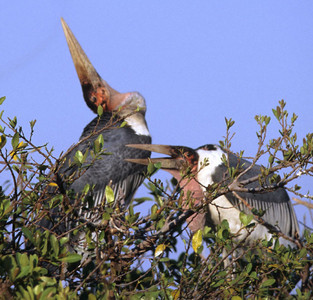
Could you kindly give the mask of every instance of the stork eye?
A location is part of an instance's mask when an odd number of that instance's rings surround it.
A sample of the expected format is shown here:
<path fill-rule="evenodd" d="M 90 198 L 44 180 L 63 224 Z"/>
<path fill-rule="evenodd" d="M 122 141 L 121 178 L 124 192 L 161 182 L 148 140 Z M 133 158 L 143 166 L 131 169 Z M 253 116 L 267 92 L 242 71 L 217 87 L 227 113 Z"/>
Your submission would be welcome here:
<path fill-rule="evenodd" d="M 186 154 L 188 158 L 193 158 L 194 154 L 193 156 L 193 153 L 187 152 Z"/>
<path fill-rule="evenodd" d="M 194 153 L 190 151 L 186 151 L 185 153 L 184 151 L 184 156 L 187 161 L 188 159 L 188 162 L 193 164 L 196 160 L 195 154 Z"/>

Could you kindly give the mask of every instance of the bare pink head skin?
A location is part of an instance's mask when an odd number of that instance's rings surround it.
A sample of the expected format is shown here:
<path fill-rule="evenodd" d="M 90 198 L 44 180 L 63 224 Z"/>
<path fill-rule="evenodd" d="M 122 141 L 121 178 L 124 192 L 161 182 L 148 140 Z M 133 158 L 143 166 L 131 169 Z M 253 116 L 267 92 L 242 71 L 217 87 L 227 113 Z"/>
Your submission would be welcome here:
<path fill-rule="evenodd" d="M 74 64 L 82 89 L 85 101 L 89 108 L 96 114 L 99 106 L 101 106 L 104 111 L 116 111 L 122 117 L 139 108 L 142 114 L 144 114 L 146 110 L 146 106 L 145 99 L 137 92 L 121 93 L 111 87 L 106 81 L 102 79 L 93 66 L 64 19 L 60 18 L 66 39 Z"/>
<path fill-rule="evenodd" d="M 181 146 L 153 145 L 147 145 L 142 144 L 138 145 L 129 145 L 127 146 L 150 151 L 172 156 L 168 158 L 138 159 L 127 159 L 127 161 L 148 165 L 150 163 L 161 163 L 161 169 L 162 169 L 170 173 L 179 183 L 184 192 L 183 207 L 185 209 L 192 209 L 202 202 L 204 198 L 204 194 L 200 184 L 197 180 L 197 174 L 198 160 L 197 153 L 192 149 L 187 147 Z M 188 227 L 193 233 L 200 229 L 203 229 L 207 222 L 205 213 L 196 213 L 187 219 Z M 191 171 L 191 176 L 184 176 L 184 172 L 187 168 Z M 188 203 L 186 197 L 191 192 Z"/>

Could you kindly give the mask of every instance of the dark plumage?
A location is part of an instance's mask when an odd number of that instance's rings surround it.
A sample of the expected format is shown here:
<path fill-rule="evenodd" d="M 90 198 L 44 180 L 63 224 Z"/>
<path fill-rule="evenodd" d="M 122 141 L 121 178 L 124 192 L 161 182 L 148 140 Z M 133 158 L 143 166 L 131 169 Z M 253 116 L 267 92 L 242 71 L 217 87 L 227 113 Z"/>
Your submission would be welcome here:
<path fill-rule="evenodd" d="M 151 137 L 149 136 L 136 134 L 132 128 L 128 126 L 120 127 L 123 121 L 113 117 L 112 113 L 106 111 L 99 120 L 98 116 L 90 122 L 85 128 L 80 138 L 80 142 L 67 156 L 59 172 L 59 175 L 69 177 L 74 174 L 75 181 L 69 187 L 77 193 L 82 191 L 87 183 L 91 186 L 95 185 L 91 193 L 94 200 L 94 206 L 99 205 L 103 199 L 105 187 L 110 183 L 115 195 L 115 200 L 119 200 L 119 206 L 124 209 L 129 203 L 135 192 L 144 179 L 145 166 L 125 162 L 124 159 L 130 156 L 135 156 L 139 158 L 145 158 L 150 156 L 150 152 L 125 147 L 125 145 L 135 141 L 137 143 L 151 143 Z M 94 149 L 94 141 L 98 138 L 99 134 L 102 134 L 104 142 L 103 148 L 105 153 L 99 158 L 95 160 L 89 151 Z M 69 167 L 69 161 L 73 162 L 75 154 L 78 150 L 84 154 L 88 149 L 88 155 L 84 164 L 80 167 L 76 164 L 71 163 Z M 77 173 L 81 169 L 82 176 Z M 97 133 L 92 135 L 93 131 Z"/>

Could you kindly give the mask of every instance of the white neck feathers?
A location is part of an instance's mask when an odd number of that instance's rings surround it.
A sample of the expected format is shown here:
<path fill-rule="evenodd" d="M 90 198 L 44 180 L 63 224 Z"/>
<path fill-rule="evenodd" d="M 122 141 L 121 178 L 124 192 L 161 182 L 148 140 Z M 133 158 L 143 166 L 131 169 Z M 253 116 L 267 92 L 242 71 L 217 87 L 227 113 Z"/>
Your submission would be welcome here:
<path fill-rule="evenodd" d="M 212 177 L 215 172 L 216 168 L 222 164 L 223 164 L 222 160 L 222 156 L 224 153 L 217 145 L 216 150 L 205 150 L 201 149 L 197 150 L 197 152 L 199 156 L 198 164 L 198 168 L 199 172 L 198 171 L 197 177 L 198 181 L 203 185 L 203 190 L 209 185 L 213 183 L 213 181 Z M 203 164 L 206 163 L 206 165 Z"/>
<path fill-rule="evenodd" d="M 144 117 L 142 113 L 135 113 L 125 118 L 125 120 L 130 127 L 134 130 L 137 135 L 151 136 L 150 135 L 149 130 L 148 130 L 146 122 Z"/>

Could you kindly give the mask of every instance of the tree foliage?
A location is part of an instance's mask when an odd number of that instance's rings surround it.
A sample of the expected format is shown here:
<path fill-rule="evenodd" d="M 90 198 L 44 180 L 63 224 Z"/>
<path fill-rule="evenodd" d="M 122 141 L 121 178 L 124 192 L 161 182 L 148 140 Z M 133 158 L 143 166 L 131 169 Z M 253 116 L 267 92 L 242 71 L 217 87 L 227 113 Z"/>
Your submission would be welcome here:
<path fill-rule="evenodd" d="M 80 218 L 77 212 L 90 198 L 87 191 L 93 188 L 87 185 L 83 194 L 75 195 L 72 190 L 64 189 L 64 180 L 71 182 L 85 170 L 81 168 L 75 176 L 61 180 L 56 174 L 66 155 L 56 158 L 48 145 L 35 145 L 32 140 L 36 121 L 31 121 L 28 136 L 19 125 L 16 117 L 6 118 L 1 111 L 0 142 L 1 172 L 5 173 L 8 179 L 0 189 L 0 298 L 13 299 L 79 299 L 216 299 L 267 298 L 290 298 L 295 294 L 299 300 L 312 298 L 313 276 L 312 264 L 313 248 L 313 233 L 307 228 L 296 241 L 297 249 L 286 248 L 278 242 L 279 233 L 270 241 L 262 240 L 248 247 L 235 243 L 226 219 L 216 228 L 206 227 L 192 234 L 187 228 L 186 219 L 196 212 L 207 212 L 206 203 L 229 191 L 236 192 L 245 191 L 237 168 L 229 167 L 226 155 L 224 160 L 232 179 L 227 185 L 220 183 L 208 187 L 205 201 L 199 205 L 193 205 L 192 196 L 183 194 L 175 180 L 164 182 L 151 176 L 161 167 L 157 164 L 149 164 L 146 185 L 148 197 L 134 200 L 125 213 L 113 204 L 115 199 L 112 190 L 108 185 L 106 192 L 107 204 L 95 209 L 102 213 L 102 221 L 96 225 Z M 290 119 L 283 100 L 272 112 L 280 127 L 277 137 L 267 141 L 267 131 L 271 118 L 267 116 L 255 116 L 259 129 L 257 133 L 258 149 L 252 160 L 254 164 L 259 162 L 261 157 L 268 157 L 268 164 L 262 168 L 262 174 L 253 180 L 262 180 L 262 176 L 278 172 L 272 179 L 272 183 L 267 189 L 285 186 L 298 203 L 312 210 L 311 195 L 300 188 L 299 178 L 312 176 L 313 134 L 309 133 L 299 142 L 293 130 L 297 117 L 294 113 Z M 49 230 L 42 230 L 37 222 L 53 213 L 55 207 L 59 207 L 57 223 L 61 224 L 64 220 L 75 220 L 75 227 L 61 232 L 55 230 L 59 224 Z M 82 230 L 85 234 L 87 251 L 89 255 L 87 259 L 72 250 L 75 238 Z M 226 134 L 221 146 L 229 152 L 233 135 L 230 131 L 235 121 L 226 119 Z M 101 159 L 101 155 L 106 155 L 100 135 L 95 142 L 93 151 L 94 159 Z M 240 214 L 241 226 L 251 232 L 255 226 L 250 215 Z M 87 153 L 77 152 L 72 164 L 82 166 Z M 240 255 L 234 256 L 231 264 L 224 264 L 240 248 Z M 183 204 L 186 200 L 189 204 L 187 210 Z M 241 151 L 237 156 L 244 156 Z M 187 169 L 185 176 L 189 177 Z"/>

